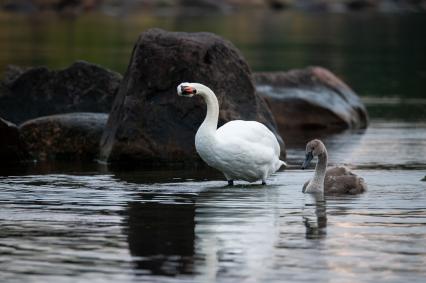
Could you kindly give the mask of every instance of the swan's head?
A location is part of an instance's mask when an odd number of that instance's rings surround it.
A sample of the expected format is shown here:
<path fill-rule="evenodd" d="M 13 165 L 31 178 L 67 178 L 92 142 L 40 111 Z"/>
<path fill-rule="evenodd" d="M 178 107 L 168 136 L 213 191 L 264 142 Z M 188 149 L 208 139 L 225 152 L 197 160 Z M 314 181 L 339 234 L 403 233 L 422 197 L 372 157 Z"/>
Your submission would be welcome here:
<path fill-rule="evenodd" d="M 302 170 L 303 169 L 307 168 L 311 161 L 314 157 L 319 155 L 325 152 L 326 150 L 325 145 L 320 140 L 316 139 L 313 140 L 307 143 L 306 148 L 306 152 L 305 150 L 306 155 L 305 160 L 302 166 Z"/>
<path fill-rule="evenodd" d="M 181 83 L 177 88 L 177 92 L 179 96 L 191 97 L 197 94 L 197 88 L 191 83 L 183 82 L 185 83 Z"/>

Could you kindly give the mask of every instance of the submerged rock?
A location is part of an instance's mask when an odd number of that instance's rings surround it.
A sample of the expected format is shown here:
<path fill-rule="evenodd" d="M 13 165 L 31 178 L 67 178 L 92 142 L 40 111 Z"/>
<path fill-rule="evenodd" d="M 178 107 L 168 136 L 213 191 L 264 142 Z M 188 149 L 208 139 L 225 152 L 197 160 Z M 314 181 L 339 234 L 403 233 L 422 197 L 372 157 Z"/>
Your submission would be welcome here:
<path fill-rule="evenodd" d="M 194 141 L 195 134 L 206 113 L 206 105 L 200 96 L 190 100 L 177 96 L 176 87 L 182 82 L 197 82 L 207 85 L 217 94 L 220 106 L 219 125 L 234 119 L 256 120 L 263 123 L 277 134 L 275 123 L 271 113 L 263 99 L 256 94 L 251 78 L 250 69 L 238 50 L 229 42 L 213 34 L 207 33 L 191 33 L 169 32 L 158 29 L 151 29 L 141 35 L 135 45 L 130 63 L 118 93 L 101 142 L 101 158 L 110 162 L 131 161 L 147 165 L 200 160 L 195 150 Z M 281 142 L 283 154 L 285 149 Z"/>
<path fill-rule="evenodd" d="M 22 140 L 17 126 L 14 124 L 1 118 L 0 119 L 0 158 L 1 162 L 0 166 L 4 165 L 6 162 L 7 164 L 11 163 L 23 161 L 29 159 L 28 153 Z"/>
<path fill-rule="evenodd" d="M 282 135 L 290 130 L 310 130 L 333 131 L 351 128 L 366 128 L 368 123 L 368 117 L 366 109 L 358 96 L 343 82 L 329 71 L 320 67 L 309 67 L 309 68 L 297 70 L 292 70 L 288 72 L 264 73 L 257 73 L 253 75 L 257 86 L 258 93 L 265 97 L 269 104 Z"/>
<path fill-rule="evenodd" d="M 98 156 L 99 150 L 99 141 L 108 118 L 108 114 L 98 113 L 71 113 L 65 114 L 42 117 L 28 121 L 22 124 L 19 129 L 26 145 L 32 156 L 39 160 L 71 160 L 94 159 Z"/>
<path fill-rule="evenodd" d="M 65 69 L 56 71 L 52 71 L 44 67 L 37 67 L 24 70 L 20 70 L 16 68 L 10 68 L 6 74 L 0 90 L 0 116 L 17 124 L 21 123 L 27 120 L 48 115 L 75 112 L 94 112 L 107 113 L 111 110 L 112 103 L 121 80 L 121 75 L 96 65 L 82 61 L 78 61 Z"/>

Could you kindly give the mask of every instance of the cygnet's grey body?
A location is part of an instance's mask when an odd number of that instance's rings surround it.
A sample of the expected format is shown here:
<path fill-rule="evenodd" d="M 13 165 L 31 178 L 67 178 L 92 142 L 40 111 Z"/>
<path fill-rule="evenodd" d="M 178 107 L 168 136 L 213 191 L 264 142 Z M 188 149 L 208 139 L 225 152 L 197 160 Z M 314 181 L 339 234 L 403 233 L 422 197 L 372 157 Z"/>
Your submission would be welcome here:
<path fill-rule="evenodd" d="M 303 193 L 314 193 L 323 192 L 326 194 L 357 194 L 365 192 L 368 189 L 364 179 L 351 172 L 347 167 L 334 167 L 327 169 L 328 155 L 325 145 L 319 140 L 311 140 L 306 147 L 306 159 L 301 169 L 305 169 L 309 164 L 312 159 L 316 156 L 319 158 L 315 168 L 315 173 L 313 178 L 305 183 L 303 187 Z"/>

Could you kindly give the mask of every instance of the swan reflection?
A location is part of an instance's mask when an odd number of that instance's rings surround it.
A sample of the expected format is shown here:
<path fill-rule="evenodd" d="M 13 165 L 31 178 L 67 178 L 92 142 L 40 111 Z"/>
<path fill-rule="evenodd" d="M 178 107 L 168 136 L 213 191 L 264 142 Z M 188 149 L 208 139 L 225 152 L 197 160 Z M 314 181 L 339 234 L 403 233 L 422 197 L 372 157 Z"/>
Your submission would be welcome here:
<path fill-rule="evenodd" d="M 327 220 L 326 209 L 326 201 L 323 193 L 313 193 L 311 194 L 305 194 L 305 203 L 303 209 L 303 221 L 306 228 L 306 239 L 320 239 L 325 237 L 326 233 Z"/>
<path fill-rule="evenodd" d="M 130 252 L 133 257 L 137 269 L 156 275 L 174 276 L 180 274 L 193 274 L 194 243 L 195 237 L 194 230 L 195 224 L 194 220 L 195 212 L 195 207 L 193 201 L 183 203 L 137 202 L 129 202 L 127 212 L 128 214 L 126 226 L 129 248 Z"/>

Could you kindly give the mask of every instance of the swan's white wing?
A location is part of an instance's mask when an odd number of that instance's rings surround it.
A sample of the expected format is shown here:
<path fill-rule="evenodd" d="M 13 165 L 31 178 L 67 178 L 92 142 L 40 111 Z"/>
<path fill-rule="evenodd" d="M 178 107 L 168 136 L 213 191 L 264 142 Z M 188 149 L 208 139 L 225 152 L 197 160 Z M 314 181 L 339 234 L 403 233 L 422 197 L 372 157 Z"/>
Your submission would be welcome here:
<path fill-rule="evenodd" d="M 217 130 L 216 134 L 219 139 L 224 142 L 235 143 L 237 147 L 239 144 L 245 142 L 253 144 L 249 147 L 254 147 L 260 152 L 255 155 L 259 154 L 268 149 L 272 149 L 274 154 L 279 157 L 280 153 L 280 147 L 278 142 L 275 136 L 266 126 L 259 122 L 253 121 L 234 120 L 227 123 L 221 127 Z M 264 146 L 267 149 L 263 149 Z"/>
<path fill-rule="evenodd" d="M 231 137 L 225 140 L 220 140 L 218 146 L 222 147 L 220 151 L 216 151 L 217 157 L 222 162 L 230 164 L 238 164 L 243 165 L 249 162 L 258 166 L 269 164 L 273 161 L 279 157 L 275 154 L 275 149 L 271 147 L 259 143 L 255 143 L 251 141 L 244 140 L 239 137 Z"/>

